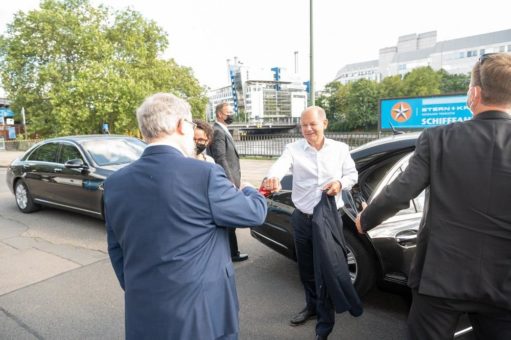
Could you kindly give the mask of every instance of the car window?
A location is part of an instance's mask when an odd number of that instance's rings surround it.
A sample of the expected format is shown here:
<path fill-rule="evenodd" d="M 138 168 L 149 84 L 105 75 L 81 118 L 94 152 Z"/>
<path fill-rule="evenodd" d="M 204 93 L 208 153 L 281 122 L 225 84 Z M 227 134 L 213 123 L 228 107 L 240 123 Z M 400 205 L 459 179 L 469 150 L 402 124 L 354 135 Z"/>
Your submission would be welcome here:
<path fill-rule="evenodd" d="M 139 158 L 145 148 L 146 144 L 134 138 L 128 138 L 124 139 L 118 138 L 106 139 L 102 139 L 85 141 L 82 144 L 87 153 L 89 154 L 96 164 L 101 166 L 130 163 Z"/>
<path fill-rule="evenodd" d="M 410 201 L 408 207 L 399 211 L 396 215 L 396 216 L 400 215 L 416 213 L 415 204 L 414 206 L 413 201 L 414 200 Z M 395 172 L 392 175 L 392 176 L 388 182 L 388 184 L 392 183 L 404 170 L 402 166 L 398 168 L 397 168 Z M 406 161 L 406 165 L 408 164 Z"/>
<path fill-rule="evenodd" d="M 85 162 L 79 150 L 73 145 L 67 144 L 63 144 L 61 150 L 60 155 L 60 159 L 59 163 L 63 164 L 70 160 L 79 159 L 80 159 L 84 162 Z"/>
<path fill-rule="evenodd" d="M 28 158 L 29 161 L 54 162 L 56 162 L 57 154 L 58 149 L 59 145 L 58 143 L 47 143 L 42 145 L 32 152 Z"/>
<path fill-rule="evenodd" d="M 399 211 L 396 215 L 401 215 L 415 213 L 419 213 L 423 211 L 424 206 L 425 194 L 424 189 L 417 197 L 410 201 L 408 208 Z M 390 175 L 390 179 L 388 181 L 389 184 L 393 182 L 401 173 L 405 171 L 409 163 L 409 159 L 410 159 L 413 153 L 412 153 L 402 159 L 400 166 L 395 169 L 394 172 Z"/>
<path fill-rule="evenodd" d="M 389 171 L 403 156 L 403 154 L 398 154 L 383 161 L 376 163 L 359 175 L 359 181 L 360 191 L 364 199 L 369 198 L 382 180 Z"/>

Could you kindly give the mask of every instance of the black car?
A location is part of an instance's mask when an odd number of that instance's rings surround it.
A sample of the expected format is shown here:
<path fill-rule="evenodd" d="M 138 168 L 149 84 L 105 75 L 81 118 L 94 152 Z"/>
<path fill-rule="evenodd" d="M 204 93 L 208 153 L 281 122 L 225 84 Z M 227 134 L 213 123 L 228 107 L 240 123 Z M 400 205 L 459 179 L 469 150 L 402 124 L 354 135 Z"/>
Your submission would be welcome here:
<path fill-rule="evenodd" d="M 343 191 L 345 206 L 341 209 L 345 237 L 348 249 L 348 263 L 353 283 L 360 295 L 364 295 L 376 283 L 381 280 L 404 285 L 406 284 L 409 267 L 415 250 L 417 230 L 421 219 L 424 199 L 423 193 L 410 202 L 409 207 L 401 211 L 364 235 L 357 234 L 354 221 L 362 201 L 370 201 L 407 166 L 409 158 L 414 151 L 418 133 L 391 136 L 374 141 L 350 151 L 359 173 L 359 181 L 350 192 Z M 289 258 L 296 260 L 293 232 L 290 222 L 290 216 L 295 209 L 291 199 L 292 175 L 286 175 L 282 181 L 282 190 L 267 197 L 268 207 L 267 219 L 263 225 L 251 230 L 251 235 L 264 244 Z"/>
<path fill-rule="evenodd" d="M 18 207 L 23 213 L 28 213 L 38 210 L 42 205 L 69 210 L 103 219 L 103 181 L 115 171 L 139 158 L 147 144 L 134 137 L 110 135 L 87 135 L 85 136 L 73 136 L 48 139 L 33 146 L 21 157 L 12 162 L 7 171 L 7 184 L 14 195 Z"/>

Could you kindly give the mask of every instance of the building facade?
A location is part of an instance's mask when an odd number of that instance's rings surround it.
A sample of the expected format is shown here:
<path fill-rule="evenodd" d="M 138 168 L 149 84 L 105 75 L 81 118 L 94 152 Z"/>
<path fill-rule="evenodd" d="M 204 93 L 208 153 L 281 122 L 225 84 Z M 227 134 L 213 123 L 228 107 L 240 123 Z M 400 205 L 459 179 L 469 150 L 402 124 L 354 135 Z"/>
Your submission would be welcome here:
<path fill-rule="evenodd" d="M 437 32 L 433 31 L 419 34 L 410 34 L 399 37 L 397 45 L 379 49 L 379 59 L 346 65 L 338 71 L 335 80 L 345 84 L 358 79 L 366 79 L 380 81 L 386 77 L 396 75 L 403 75 L 418 67 L 430 66 L 434 70 L 442 69 L 452 74 L 468 74 L 481 54 L 499 52 L 506 52 L 511 53 L 511 29 L 505 30 L 456 39 L 437 42 Z"/>
<path fill-rule="evenodd" d="M 214 121 L 215 115 L 214 109 L 219 103 L 226 102 L 233 106 L 235 112 L 247 123 L 267 122 L 272 123 L 296 123 L 299 119 L 301 113 L 307 106 L 308 97 L 306 87 L 297 74 L 289 72 L 285 69 L 276 67 L 266 69 L 246 66 L 234 59 L 234 63 L 228 62 L 228 72 L 230 85 L 217 89 L 208 92 L 207 118 Z"/>

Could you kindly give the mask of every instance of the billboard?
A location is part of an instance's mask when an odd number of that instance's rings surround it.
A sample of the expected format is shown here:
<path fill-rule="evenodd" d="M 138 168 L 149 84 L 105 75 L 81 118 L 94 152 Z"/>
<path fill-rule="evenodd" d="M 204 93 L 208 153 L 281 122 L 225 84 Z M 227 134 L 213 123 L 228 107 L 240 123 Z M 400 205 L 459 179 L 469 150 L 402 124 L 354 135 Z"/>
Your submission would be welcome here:
<path fill-rule="evenodd" d="M 472 114 L 466 104 L 467 95 L 459 95 L 448 95 L 424 97 L 414 97 L 387 99 L 380 100 L 379 130 L 385 130 L 394 128 L 399 130 L 410 129 L 422 129 L 430 127 L 468 120 L 472 119 Z"/>

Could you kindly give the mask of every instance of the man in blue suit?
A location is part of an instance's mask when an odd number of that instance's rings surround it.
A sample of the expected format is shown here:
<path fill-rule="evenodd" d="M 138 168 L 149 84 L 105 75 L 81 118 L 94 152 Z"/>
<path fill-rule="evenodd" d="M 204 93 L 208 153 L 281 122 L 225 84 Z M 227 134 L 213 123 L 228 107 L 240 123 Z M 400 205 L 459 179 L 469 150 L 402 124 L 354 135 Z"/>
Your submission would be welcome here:
<path fill-rule="evenodd" d="M 171 94 L 160 93 L 147 98 L 137 111 L 137 120 L 144 138 L 149 144 L 140 159 L 113 174 L 105 181 L 104 190 L 105 211 L 108 237 L 108 250 L 114 270 L 125 293 L 125 323 L 127 339 L 202 339 L 237 339 L 239 330 L 238 314 L 239 308 L 233 266 L 230 255 L 227 230 L 233 227 L 262 225 L 266 214 L 266 200 L 252 187 L 243 185 L 240 191 L 228 179 L 220 166 L 194 159 L 195 149 L 192 118 L 189 104 Z"/>

